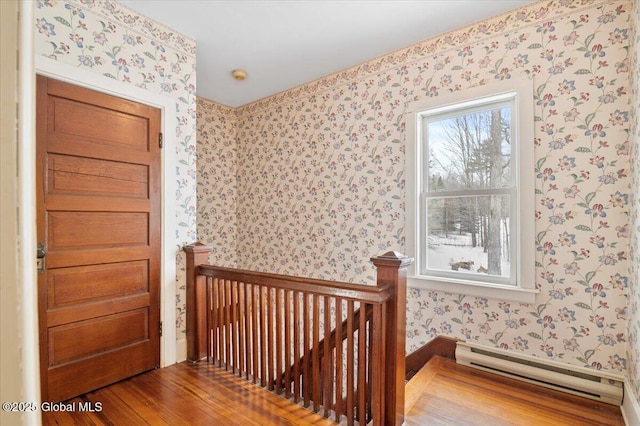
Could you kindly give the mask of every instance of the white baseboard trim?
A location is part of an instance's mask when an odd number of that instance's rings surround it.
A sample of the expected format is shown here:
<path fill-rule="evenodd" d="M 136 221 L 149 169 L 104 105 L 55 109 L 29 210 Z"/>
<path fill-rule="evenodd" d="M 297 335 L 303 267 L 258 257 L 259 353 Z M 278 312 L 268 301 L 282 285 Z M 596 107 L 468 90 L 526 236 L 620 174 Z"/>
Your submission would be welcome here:
<path fill-rule="evenodd" d="M 187 340 L 185 339 L 178 339 L 176 342 L 176 362 L 182 362 L 186 360 L 187 358 Z"/>
<path fill-rule="evenodd" d="M 625 377 L 624 384 L 624 398 L 623 403 L 621 409 L 624 421 L 627 426 L 640 426 L 640 405 L 631 385 Z"/>

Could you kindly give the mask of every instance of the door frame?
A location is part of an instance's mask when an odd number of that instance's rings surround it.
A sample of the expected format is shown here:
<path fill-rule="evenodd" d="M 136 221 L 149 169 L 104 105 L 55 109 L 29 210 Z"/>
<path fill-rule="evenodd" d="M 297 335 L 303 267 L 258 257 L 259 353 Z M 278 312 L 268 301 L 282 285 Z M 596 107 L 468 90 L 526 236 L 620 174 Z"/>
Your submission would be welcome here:
<path fill-rule="evenodd" d="M 16 207 L 18 211 L 17 238 L 17 257 L 18 279 L 16 283 L 18 317 L 16 326 L 21 337 L 17 344 L 21 353 L 21 365 L 15 366 L 20 370 L 21 382 L 13 384 L 23 396 L 23 401 L 32 401 L 39 404 L 40 400 L 39 336 L 36 261 L 36 216 L 35 165 L 36 161 L 35 120 L 36 82 L 34 68 L 34 15 L 35 3 L 20 1 L 16 24 L 19 34 L 17 62 L 18 84 L 17 102 L 18 116 L 18 156 L 17 161 L 18 175 L 16 181 L 18 190 Z M 41 425 L 41 413 L 37 410 L 22 413 L 23 424 Z M 2 25 L 11 25 L 11 17 L 3 18 Z M 13 52 L 6 52 L 10 57 Z"/>
<path fill-rule="evenodd" d="M 176 191 L 176 178 L 170 171 L 175 170 L 176 131 L 177 119 L 175 113 L 176 101 L 170 97 L 155 93 L 97 74 L 93 73 L 41 56 L 35 56 L 35 73 L 89 89 L 151 106 L 161 110 L 161 130 L 164 139 L 161 151 L 161 247 L 160 270 L 160 318 L 164 326 L 160 342 L 160 366 L 165 367 L 174 364 L 178 360 L 176 334 L 176 307 L 175 303 L 177 266 L 176 262 L 178 249 L 175 238 L 176 209 L 173 203 Z M 35 199 L 35 184 L 32 189 Z M 35 175 L 35 161 L 32 166 Z"/>

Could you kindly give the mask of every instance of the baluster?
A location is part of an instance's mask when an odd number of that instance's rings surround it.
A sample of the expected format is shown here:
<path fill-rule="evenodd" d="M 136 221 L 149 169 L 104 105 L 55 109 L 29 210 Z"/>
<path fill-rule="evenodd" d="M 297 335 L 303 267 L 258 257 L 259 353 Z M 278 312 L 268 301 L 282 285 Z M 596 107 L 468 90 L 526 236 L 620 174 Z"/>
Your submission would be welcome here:
<path fill-rule="evenodd" d="M 275 289 L 275 316 L 276 314 L 275 323 L 275 367 L 274 372 L 275 390 L 277 394 L 282 394 L 282 362 L 283 350 L 282 346 L 283 332 L 283 311 L 281 291 L 280 289 Z"/>
<path fill-rule="evenodd" d="M 261 386 L 266 387 L 267 369 L 267 345 L 266 338 L 267 340 L 266 331 L 267 310 L 266 303 L 266 292 L 269 289 L 260 285 L 260 292 L 259 290 L 260 298 L 260 345 L 261 363 L 260 380 Z"/>
<path fill-rule="evenodd" d="M 294 290 L 293 295 L 293 335 L 294 339 L 293 348 L 294 365 L 293 374 L 294 379 L 293 394 L 293 399 L 295 403 L 299 402 L 301 395 L 300 377 L 301 373 L 300 368 L 300 336 L 301 332 L 300 327 L 300 307 L 299 292 Z"/>
<path fill-rule="evenodd" d="M 244 332 L 244 341 L 245 357 L 244 355 L 245 363 L 245 379 L 249 381 L 251 367 L 251 363 L 250 359 L 252 354 L 251 341 L 250 333 L 251 333 L 250 327 L 251 311 L 250 296 L 249 289 L 247 283 L 242 282 L 242 286 L 243 290 L 244 312 L 243 319 L 245 329 Z"/>
<path fill-rule="evenodd" d="M 232 366 L 231 371 L 234 375 L 239 368 L 239 347 L 238 324 L 239 320 L 238 315 L 237 283 L 236 281 L 235 281 L 229 281 L 230 289 L 230 306 L 231 330 L 231 334 L 233 338 L 231 342 L 232 355 L 231 362 Z"/>
<path fill-rule="evenodd" d="M 366 383 L 367 381 L 366 390 L 367 412 L 367 423 L 372 417 L 372 409 L 371 405 L 372 401 L 372 390 L 373 368 L 373 339 L 372 332 L 373 334 L 372 321 L 368 318 L 366 318 L 366 312 L 369 310 L 364 310 L 366 311 L 361 311 L 361 315 L 365 315 L 366 326 L 367 334 L 366 332 L 367 340 L 367 376 Z M 373 304 L 371 307 L 371 311 L 373 311 Z"/>
<path fill-rule="evenodd" d="M 313 330 L 312 355 L 312 377 L 313 391 L 312 395 L 313 405 L 313 412 L 319 412 L 319 405 L 322 403 L 320 365 L 319 352 L 319 325 L 320 321 L 319 308 L 319 296 L 313 294 Z"/>
<path fill-rule="evenodd" d="M 291 338 L 291 302 L 292 302 L 290 290 L 284 290 L 284 309 L 285 307 L 284 317 L 285 323 L 284 328 L 285 332 L 284 339 L 284 366 L 285 370 L 284 375 L 284 388 L 285 396 L 287 397 L 291 396 L 291 347 L 292 343 Z"/>
<path fill-rule="evenodd" d="M 244 330 L 243 321 L 245 317 L 241 283 L 234 281 L 234 286 L 236 293 L 236 304 L 235 302 L 236 311 L 237 344 L 236 350 L 237 352 L 237 370 L 240 377 L 244 374 Z"/>
<path fill-rule="evenodd" d="M 217 287 L 218 289 L 218 308 L 219 340 L 219 348 L 218 367 L 222 368 L 224 360 L 224 349 L 226 345 L 225 336 L 224 308 L 224 280 L 220 279 L 219 278 Z"/>
<path fill-rule="evenodd" d="M 232 356 L 231 352 L 233 339 L 232 334 L 231 303 L 231 284 L 229 280 L 224 280 L 224 312 L 225 316 L 224 320 L 225 328 L 225 370 L 229 371 L 230 366 L 233 372 L 233 365 Z"/>
<path fill-rule="evenodd" d="M 343 323 L 342 314 L 342 308 L 343 300 L 340 298 L 336 298 L 335 304 L 336 308 L 335 317 L 335 354 L 336 358 L 335 363 L 336 368 L 335 375 L 336 379 L 335 400 L 334 410 L 335 412 L 335 421 L 339 422 L 342 414 L 343 406 L 342 404 L 343 400 L 343 391 L 342 387 L 343 377 L 343 352 L 342 321 Z"/>
<path fill-rule="evenodd" d="M 270 390 L 274 390 L 273 383 L 274 358 L 273 349 L 274 344 L 273 339 L 273 302 L 272 289 L 266 286 L 267 302 L 266 310 L 267 314 L 267 352 L 268 356 L 267 361 L 267 388 Z"/>
<path fill-rule="evenodd" d="M 355 363 L 355 345 L 354 322 L 354 302 L 350 300 L 347 303 L 347 384 L 346 407 L 347 422 L 349 426 L 354 426 L 354 410 L 355 402 L 354 398 L 355 394 L 355 373 L 354 369 Z"/>
<path fill-rule="evenodd" d="M 215 286 L 213 278 L 207 277 L 207 317 L 208 331 L 207 335 L 208 339 L 207 346 L 208 351 L 207 356 L 207 362 L 214 362 L 215 356 L 217 326 L 215 319 L 215 310 L 214 287 Z"/>
<path fill-rule="evenodd" d="M 366 416 L 367 411 L 366 406 L 366 380 L 367 370 L 366 345 L 366 304 L 361 301 L 359 312 L 359 328 L 357 333 L 358 337 L 358 382 L 357 386 L 358 406 L 357 414 L 359 423 L 364 425 L 367 421 Z"/>
<path fill-rule="evenodd" d="M 259 287 L 255 284 L 251 284 L 252 310 L 252 357 L 253 359 L 252 364 L 253 383 L 257 385 L 259 377 L 259 339 L 258 324 L 259 294 Z"/>
<path fill-rule="evenodd" d="M 320 373 L 323 381 L 322 392 L 322 398 L 324 409 L 324 416 L 329 417 L 329 409 L 331 405 L 330 384 L 332 382 L 331 377 L 332 372 L 331 365 L 331 358 L 330 351 L 331 353 L 330 340 L 331 331 L 330 314 L 330 308 L 329 297 L 324 296 L 323 312 L 324 316 L 323 326 L 324 332 L 323 343 L 323 355 L 321 359 Z"/>
<path fill-rule="evenodd" d="M 312 380 L 311 363 L 311 351 L 309 331 L 310 323 L 310 309 L 309 304 L 311 295 L 303 292 L 303 342 L 304 346 L 303 365 L 303 388 L 304 406 L 308 408 L 311 400 L 312 387 L 311 384 Z"/>

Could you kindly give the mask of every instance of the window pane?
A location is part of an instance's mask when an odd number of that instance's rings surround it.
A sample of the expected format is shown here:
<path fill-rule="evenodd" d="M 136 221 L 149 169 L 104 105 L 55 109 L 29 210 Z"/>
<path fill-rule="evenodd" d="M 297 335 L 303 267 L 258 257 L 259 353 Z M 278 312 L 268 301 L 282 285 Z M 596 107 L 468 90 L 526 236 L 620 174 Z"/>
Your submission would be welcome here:
<path fill-rule="evenodd" d="M 425 119 L 425 124 L 428 158 L 428 178 L 426 183 L 427 191 L 432 192 L 477 189 L 503 188 L 511 186 L 511 113 L 510 106 L 502 104 L 494 107 L 488 106 L 483 110 L 471 112 L 453 113 L 443 117 Z"/>
<path fill-rule="evenodd" d="M 490 196 L 431 198 L 427 200 L 426 224 L 427 234 L 425 243 L 427 247 L 425 269 L 461 273 L 492 275 L 506 278 L 510 277 L 511 262 L 510 255 L 511 250 L 510 209 L 508 195 L 492 195 Z"/>

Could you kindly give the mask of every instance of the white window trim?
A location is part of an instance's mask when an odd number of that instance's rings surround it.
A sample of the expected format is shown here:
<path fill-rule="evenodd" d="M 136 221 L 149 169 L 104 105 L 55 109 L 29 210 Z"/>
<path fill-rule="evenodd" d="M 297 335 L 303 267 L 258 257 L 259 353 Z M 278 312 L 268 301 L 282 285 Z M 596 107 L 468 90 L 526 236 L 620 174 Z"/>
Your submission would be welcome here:
<path fill-rule="evenodd" d="M 535 287 L 535 215 L 533 86 L 532 81 L 525 78 L 490 83 L 458 92 L 448 93 L 408 105 L 405 121 L 407 139 L 406 148 L 406 188 L 407 192 L 406 203 L 407 225 L 406 232 L 407 254 L 415 259 L 408 272 L 408 287 L 424 289 L 524 303 L 535 303 L 535 298 L 539 291 Z M 516 91 L 517 99 L 514 113 L 517 118 L 515 132 L 519 143 L 516 152 L 512 152 L 512 159 L 518 162 L 517 172 L 518 188 L 517 205 L 519 229 L 516 230 L 517 252 L 516 285 L 498 284 L 461 279 L 421 275 L 422 265 L 421 247 L 417 236 L 419 231 L 420 187 L 418 180 L 422 175 L 422 160 L 423 156 L 417 124 L 418 113 L 422 111 Z"/>

